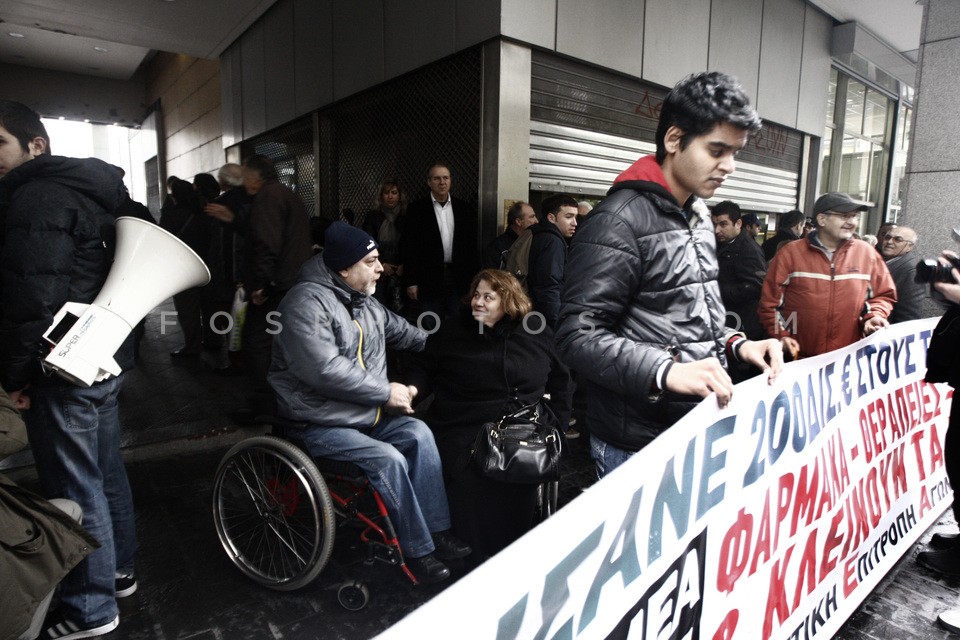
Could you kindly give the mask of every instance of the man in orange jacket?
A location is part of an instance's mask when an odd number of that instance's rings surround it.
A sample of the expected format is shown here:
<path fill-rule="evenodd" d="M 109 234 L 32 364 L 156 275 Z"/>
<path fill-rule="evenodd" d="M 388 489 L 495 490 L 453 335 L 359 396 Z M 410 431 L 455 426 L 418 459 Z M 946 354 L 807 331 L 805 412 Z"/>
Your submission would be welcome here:
<path fill-rule="evenodd" d="M 846 194 L 833 192 L 821 195 L 813 205 L 817 228 L 802 240 L 785 245 L 770 263 L 763 287 L 758 311 L 761 323 L 769 336 L 780 339 L 785 351 L 796 357 L 813 356 L 846 346 L 889 325 L 888 318 L 897 299 L 894 282 L 881 256 L 866 242 L 853 238 L 861 212 L 869 208 Z"/>

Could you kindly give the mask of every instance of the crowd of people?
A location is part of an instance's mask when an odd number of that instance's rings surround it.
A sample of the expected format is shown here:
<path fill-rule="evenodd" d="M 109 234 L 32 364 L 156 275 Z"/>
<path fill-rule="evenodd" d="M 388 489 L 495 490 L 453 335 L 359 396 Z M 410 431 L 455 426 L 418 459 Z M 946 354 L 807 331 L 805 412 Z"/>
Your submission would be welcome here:
<path fill-rule="evenodd" d="M 735 168 L 735 156 L 762 124 L 736 79 L 717 72 L 692 75 L 675 86 L 662 105 L 654 155 L 642 157 L 618 176 L 606 197 L 595 204 L 559 194 L 508 208 L 504 232 L 480 250 L 476 206 L 453 195 L 454 177 L 448 164 L 437 161 L 425 171 L 426 194 L 410 203 L 402 184 L 391 178 L 380 183 L 371 210 L 330 223 L 319 238 L 298 195 L 279 181 L 271 159 L 258 154 L 189 182 L 172 177 L 158 224 L 192 248 L 211 269 L 211 284 L 179 293 L 173 298 L 185 344 L 170 357 L 193 358 L 210 349 L 225 372 L 241 370 L 253 380 L 253 414 L 274 414 L 304 424 L 302 438 L 312 455 L 356 463 L 384 498 L 409 567 L 422 583 L 448 579 L 450 559 L 481 563 L 532 528 L 536 487 L 502 484 L 479 475 L 470 460 L 479 425 L 543 399 L 571 438 L 585 432 L 600 478 L 651 442 L 711 393 L 722 407 L 733 397 L 735 381 L 761 373 L 772 383 L 785 360 L 812 356 L 844 346 L 896 322 L 921 317 L 925 289 L 913 280 L 914 230 L 889 224 L 879 231 L 877 247 L 855 237 L 865 205 L 841 193 L 824 193 L 813 205 L 810 219 L 797 210 L 780 215 L 776 233 L 763 240 L 761 220 L 731 201 L 705 206 Z M 55 157 L 39 116 L 20 103 L 0 100 L 0 203 L 3 225 L 0 253 L 0 382 L 9 397 L 3 415 L 22 412 L 45 496 L 77 502 L 88 538 L 66 517 L 57 525 L 88 543 L 59 587 L 61 604 L 43 626 L 46 638 L 94 637 L 119 625 L 117 600 L 136 590 L 133 503 L 120 454 L 117 397 L 123 374 L 84 389 L 46 373 L 37 356 L 42 334 L 65 301 L 91 302 L 106 277 L 114 248 L 102 239 L 128 198 L 118 171 L 103 162 Z M 228 315 L 239 288 L 247 304 L 242 334 L 243 360 L 227 361 L 221 319 Z M 585 424 L 571 428 L 573 394 L 586 396 Z M 122 369 L 133 367 L 133 334 L 115 356 Z"/>

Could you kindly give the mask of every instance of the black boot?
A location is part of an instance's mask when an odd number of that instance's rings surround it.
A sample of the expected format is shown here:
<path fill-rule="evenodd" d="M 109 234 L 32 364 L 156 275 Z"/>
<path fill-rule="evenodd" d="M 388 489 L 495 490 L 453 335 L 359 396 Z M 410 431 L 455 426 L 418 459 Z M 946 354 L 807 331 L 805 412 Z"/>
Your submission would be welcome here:
<path fill-rule="evenodd" d="M 449 568 L 435 557 L 432 553 L 419 558 L 407 558 L 406 562 L 411 571 L 421 584 L 431 584 L 440 582 L 449 578 L 451 574 Z"/>
<path fill-rule="evenodd" d="M 435 547 L 435 554 L 441 560 L 446 561 L 464 558 L 472 553 L 472 548 L 456 537 L 448 530 L 431 534 Z"/>

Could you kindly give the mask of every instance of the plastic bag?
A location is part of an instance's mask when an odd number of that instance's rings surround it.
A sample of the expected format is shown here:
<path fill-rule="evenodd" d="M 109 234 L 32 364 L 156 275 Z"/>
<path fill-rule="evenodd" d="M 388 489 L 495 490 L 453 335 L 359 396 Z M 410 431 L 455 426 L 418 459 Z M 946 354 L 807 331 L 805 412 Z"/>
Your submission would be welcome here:
<path fill-rule="evenodd" d="M 229 335 L 228 346 L 230 352 L 237 352 L 242 350 L 242 331 L 245 320 L 248 303 L 246 299 L 246 294 L 243 286 L 236 289 L 231 308 L 231 314 L 233 321 L 232 328 Z"/>

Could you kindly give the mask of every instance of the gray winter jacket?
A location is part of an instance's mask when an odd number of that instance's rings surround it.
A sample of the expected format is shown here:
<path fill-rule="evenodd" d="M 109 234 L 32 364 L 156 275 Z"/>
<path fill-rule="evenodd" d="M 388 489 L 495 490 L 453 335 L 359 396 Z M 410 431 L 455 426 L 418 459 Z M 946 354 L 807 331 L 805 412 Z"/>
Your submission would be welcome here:
<path fill-rule="evenodd" d="M 277 395 L 279 415 L 289 419 L 327 426 L 369 428 L 378 423 L 382 415 L 382 407 L 391 395 L 386 370 L 386 347 L 421 352 L 428 335 L 385 308 L 375 299 L 354 290 L 322 263 L 322 253 L 304 262 L 294 286 L 285 296 L 279 307 L 280 330 L 274 337 L 269 380 Z"/>
<path fill-rule="evenodd" d="M 651 156 L 637 162 L 621 176 L 604 199 L 577 230 L 568 253 L 557 338 L 561 359 L 587 381 L 587 419 L 592 435 L 628 451 L 638 451 L 693 408 L 700 398 L 657 391 L 656 372 L 665 361 L 691 362 L 714 356 L 725 366 L 727 341 L 738 334 L 724 327 L 725 309 L 719 292 L 715 237 L 709 215 L 703 202 L 695 198 L 684 213 L 667 188 L 661 170 Z"/>

